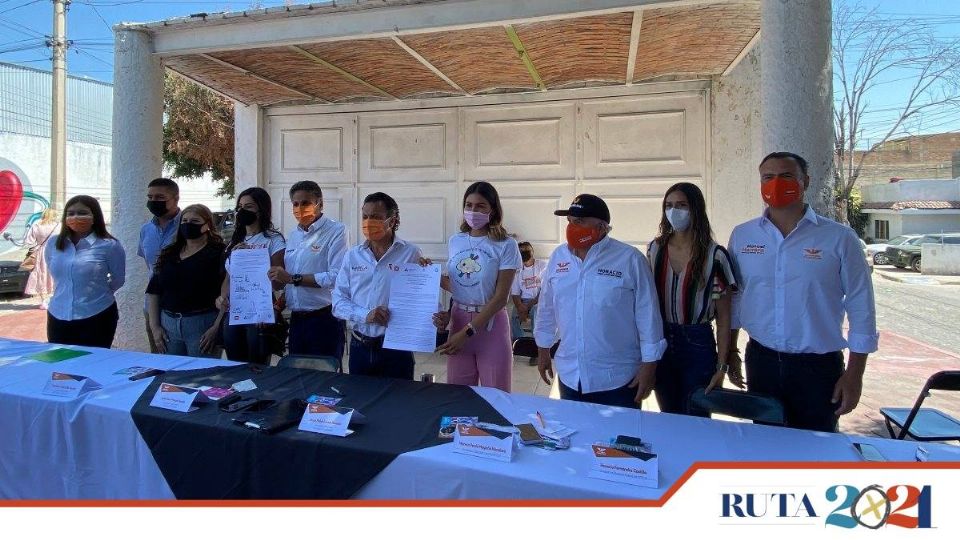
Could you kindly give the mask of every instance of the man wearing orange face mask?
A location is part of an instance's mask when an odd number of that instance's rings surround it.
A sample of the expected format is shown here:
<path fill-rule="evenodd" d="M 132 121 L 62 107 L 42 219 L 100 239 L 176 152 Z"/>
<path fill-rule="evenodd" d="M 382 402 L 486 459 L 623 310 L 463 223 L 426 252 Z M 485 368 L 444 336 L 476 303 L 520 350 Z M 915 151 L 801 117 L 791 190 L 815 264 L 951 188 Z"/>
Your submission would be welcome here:
<path fill-rule="evenodd" d="M 389 298 L 390 272 L 399 271 L 402 264 L 419 262 L 421 255 L 421 248 L 396 236 L 400 221 L 398 205 L 394 199 L 385 193 L 378 192 L 366 196 L 361 210 L 364 241 L 347 252 L 333 292 L 334 315 L 351 323 L 349 373 L 354 374 L 413 380 L 415 362 L 413 353 L 383 348 L 383 339 L 391 315 L 387 307 Z"/>
<path fill-rule="evenodd" d="M 666 348 L 656 289 L 650 267 L 645 257 L 638 249 L 610 237 L 610 213 L 604 201 L 595 195 L 582 194 L 575 197 L 568 210 L 555 211 L 556 215 L 567 217 L 567 243 L 558 247 L 552 255 L 544 272 L 534 335 L 539 349 L 538 368 L 544 381 L 550 385 L 555 374 L 559 378 L 561 398 L 607 405 L 638 408 L 643 399 L 649 396 L 655 382 L 656 365 Z M 551 360 L 550 349 L 559 338 L 560 342 L 555 357 Z"/>
<path fill-rule="evenodd" d="M 747 383 L 749 390 L 773 396 L 783 401 L 787 426 L 822 431 L 837 431 L 838 416 L 851 412 L 859 401 L 867 355 L 877 350 L 878 342 L 872 281 L 856 233 L 850 228 L 818 215 L 802 200 L 809 183 L 806 162 L 801 156 L 786 152 L 775 152 L 765 157 L 759 167 L 761 196 L 768 207 L 762 216 L 736 227 L 731 235 L 729 253 L 740 272 L 740 290 L 733 298 L 731 343 L 736 344 L 739 328 L 746 330 L 750 337 L 746 352 Z M 739 350 L 733 348 L 728 361 L 729 366 L 740 366 Z M 850 324 L 845 339 L 842 330 L 845 315 Z M 849 359 L 845 368 L 842 351 L 849 348 Z"/>
<path fill-rule="evenodd" d="M 284 258 L 284 267 L 276 266 L 269 271 L 270 280 L 284 286 L 285 303 L 291 310 L 289 337 L 289 353 L 334 357 L 341 361 L 345 343 L 345 332 L 343 322 L 334 317 L 332 310 L 332 292 L 347 249 L 347 235 L 343 224 L 323 215 L 323 201 L 321 188 L 313 181 L 301 181 L 291 187 L 290 196 L 294 217 L 298 223 L 288 236 Z"/>

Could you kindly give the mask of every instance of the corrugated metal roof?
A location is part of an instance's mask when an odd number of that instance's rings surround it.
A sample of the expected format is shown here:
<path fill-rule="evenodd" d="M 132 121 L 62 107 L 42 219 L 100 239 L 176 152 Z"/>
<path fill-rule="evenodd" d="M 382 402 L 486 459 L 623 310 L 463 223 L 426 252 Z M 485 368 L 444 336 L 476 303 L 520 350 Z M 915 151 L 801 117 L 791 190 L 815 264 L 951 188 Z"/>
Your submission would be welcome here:
<path fill-rule="evenodd" d="M 50 137 L 52 77 L 51 72 L 13 64 L 0 62 L 0 132 L 15 133 L 43 137 Z M 82 77 L 67 76 L 67 140 L 76 142 L 110 146 L 112 137 L 112 111 L 113 89 L 111 84 Z"/>

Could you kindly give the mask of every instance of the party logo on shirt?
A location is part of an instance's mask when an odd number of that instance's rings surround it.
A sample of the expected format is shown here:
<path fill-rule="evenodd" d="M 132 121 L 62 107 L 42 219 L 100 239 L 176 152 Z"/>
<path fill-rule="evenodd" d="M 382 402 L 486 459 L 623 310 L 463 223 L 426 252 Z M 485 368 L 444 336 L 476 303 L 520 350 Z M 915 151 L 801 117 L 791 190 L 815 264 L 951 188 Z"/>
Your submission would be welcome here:
<path fill-rule="evenodd" d="M 803 248 L 803 257 L 807 259 L 816 260 L 820 260 L 823 258 L 821 249 L 809 248 Z"/>
<path fill-rule="evenodd" d="M 597 275 L 601 276 L 618 278 L 622 278 L 623 272 L 618 270 L 613 270 L 609 269 L 599 268 L 597 271 Z"/>
<path fill-rule="evenodd" d="M 569 272 L 570 268 L 570 263 L 568 262 L 558 262 L 556 268 L 556 273 L 564 273 Z"/>
<path fill-rule="evenodd" d="M 741 249 L 740 254 L 748 254 L 763 255 L 765 251 L 765 245 L 752 244 L 748 244 Z"/>
<path fill-rule="evenodd" d="M 322 250 L 322 245 L 320 244 L 314 244 L 310 246 L 312 252 L 316 253 Z"/>
<path fill-rule="evenodd" d="M 479 262 L 479 256 L 471 253 L 459 261 L 456 266 L 459 277 L 465 277 L 470 278 L 472 274 L 480 272 L 482 268 Z"/>

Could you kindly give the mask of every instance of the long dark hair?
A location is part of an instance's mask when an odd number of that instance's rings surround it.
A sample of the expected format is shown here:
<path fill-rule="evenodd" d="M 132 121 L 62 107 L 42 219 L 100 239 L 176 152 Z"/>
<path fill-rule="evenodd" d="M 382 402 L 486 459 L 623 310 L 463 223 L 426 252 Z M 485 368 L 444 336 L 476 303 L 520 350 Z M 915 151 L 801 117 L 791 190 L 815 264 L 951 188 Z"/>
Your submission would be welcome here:
<path fill-rule="evenodd" d="M 99 238 L 108 239 L 115 239 L 106 229 L 105 221 L 101 207 L 97 199 L 87 195 L 77 195 L 68 200 L 64 207 L 64 211 L 61 220 L 61 228 L 55 246 L 59 250 L 63 250 L 70 235 L 70 229 L 66 226 L 67 209 L 76 204 L 81 204 L 88 207 L 91 211 L 93 218 L 92 230 Z"/>
<path fill-rule="evenodd" d="M 205 205 L 199 204 L 194 204 L 182 209 L 180 213 L 181 221 L 184 215 L 190 213 L 198 215 L 209 228 L 206 234 L 208 245 L 222 248 L 223 244 L 223 240 L 216 230 L 216 224 L 212 213 Z M 179 254 L 186 244 L 187 240 L 183 235 L 178 225 L 175 241 L 161 251 L 156 264 L 156 272 L 165 264 L 169 262 L 175 262 L 179 260 Z"/>
<path fill-rule="evenodd" d="M 658 235 L 654 240 L 660 249 L 664 248 L 674 231 L 665 213 L 665 205 L 667 197 L 675 191 L 680 191 L 686 196 L 691 216 L 691 223 L 690 227 L 693 237 L 691 263 L 692 279 L 699 281 L 704 279 L 702 275 L 706 262 L 710 245 L 713 240 L 712 230 L 707 216 L 705 200 L 700 188 L 694 184 L 686 182 L 679 182 L 670 187 L 665 194 L 661 208 L 661 218 Z"/>
<path fill-rule="evenodd" d="M 274 227 L 272 220 L 272 205 L 270 196 L 268 192 L 262 188 L 258 187 L 251 187 L 243 191 L 236 197 L 237 203 L 237 209 L 239 210 L 239 202 L 243 197 L 248 196 L 252 198 L 258 207 L 258 221 L 263 234 L 268 237 L 282 234 Z M 242 226 L 237 223 L 227 249 L 227 253 L 231 252 L 234 247 L 244 241 L 246 236 L 246 227 Z"/>
<path fill-rule="evenodd" d="M 464 194 L 461 209 L 465 206 L 467 197 L 472 194 L 477 194 L 483 197 L 491 205 L 491 212 L 488 227 L 488 235 L 492 240 L 501 241 L 506 239 L 508 235 L 506 230 L 502 223 L 503 217 L 503 211 L 499 196 L 497 191 L 493 185 L 487 182 L 481 181 L 474 183 L 468 187 Z M 460 228 L 460 232 L 468 232 L 472 229 L 463 219 Z"/>

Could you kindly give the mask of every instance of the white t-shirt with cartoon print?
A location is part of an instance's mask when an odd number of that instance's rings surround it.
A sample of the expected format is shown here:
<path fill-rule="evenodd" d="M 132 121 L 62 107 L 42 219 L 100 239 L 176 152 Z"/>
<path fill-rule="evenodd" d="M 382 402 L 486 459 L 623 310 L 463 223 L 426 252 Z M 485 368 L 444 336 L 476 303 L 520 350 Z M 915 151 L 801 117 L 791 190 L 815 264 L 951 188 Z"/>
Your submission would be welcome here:
<path fill-rule="evenodd" d="M 494 241 L 487 236 L 472 237 L 467 233 L 459 233 L 451 236 L 448 243 L 449 257 L 447 265 L 453 297 L 456 302 L 469 305 L 483 305 L 491 299 L 495 293 L 498 274 L 500 270 L 519 270 L 522 264 L 517 241 L 509 237 L 501 241 Z"/>

